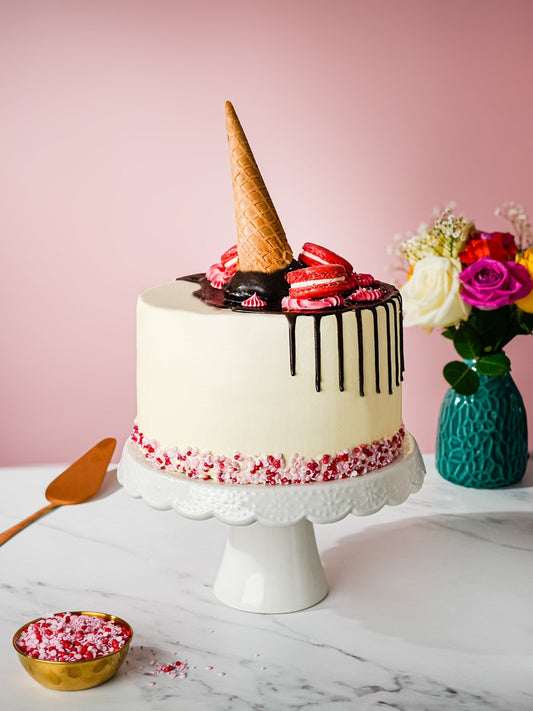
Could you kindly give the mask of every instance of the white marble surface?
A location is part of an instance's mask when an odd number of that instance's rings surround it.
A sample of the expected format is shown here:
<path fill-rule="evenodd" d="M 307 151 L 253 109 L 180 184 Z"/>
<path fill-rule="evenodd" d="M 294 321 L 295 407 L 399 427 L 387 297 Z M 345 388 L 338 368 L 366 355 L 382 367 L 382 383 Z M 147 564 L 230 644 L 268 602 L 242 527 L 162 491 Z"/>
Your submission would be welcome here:
<path fill-rule="evenodd" d="M 399 507 L 388 507 L 370 517 L 348 517 L 334 524 L 314 526 L 331 593 L 311 609 L 285 615 L 254 615 L 225 607 L 214 598 L 212 586 L 224 548 L 227 526 L 215 520 L 192 522 L 171 511 L 158 511 L 127 495 L 117 484 L 114 469 L 109 472 L 100 494 L 87 504 L 56 509 L 0 547 L 0 708 L 4 711 L 77 709 L 81 710 L 208 709 L 212 711 L 358 709 L 531 711 L 533 700 L 533 465 L 521 485 L 504 490 L 476 491 L 449 484 L 436 475 L 432 456 L 424 457 L 428 471 L 422 490 Z M 10 642 L 19 625 L 42 614 L 69 609 L 101 610 L 122 616 L 133 625 L 135 636 L 127 661 L 113 681 L 82 692 L 57 692 L 40 687 L 23 671 Z M 44 489 L 62 467 L 1 468 L 0 530 L 6 529 L 45 504 Z M 166 663 L 178 659 L 189 663 L 187 679 L 152 675 L 151 661 Z"/>

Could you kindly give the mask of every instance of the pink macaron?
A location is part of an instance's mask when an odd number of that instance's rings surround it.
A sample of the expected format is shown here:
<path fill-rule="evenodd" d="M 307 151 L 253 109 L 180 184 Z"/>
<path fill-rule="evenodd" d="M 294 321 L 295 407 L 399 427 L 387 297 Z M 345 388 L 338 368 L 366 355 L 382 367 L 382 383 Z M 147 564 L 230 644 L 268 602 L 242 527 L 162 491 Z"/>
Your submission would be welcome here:
<path fill-rule="evenodd" d="M 349 276 L 353 271 L 353 268 L 350 262 L 334 252 L 322 246 L 307 241 L 303 246 L 300 254 L 298 260 L 307 266 L 336 265 L 342 265 Z"/>
<path fill-rule="evenodd" d="M 297 299 L 304 299 L 321 298 L 342 293 L 347 289 L 346 274 L 344 266 L 340 265 L 329 265 L 313 266 L 302 269 L 291 271 L 286 274 L 286 279 L 289 284 L 289 297 Z"/>

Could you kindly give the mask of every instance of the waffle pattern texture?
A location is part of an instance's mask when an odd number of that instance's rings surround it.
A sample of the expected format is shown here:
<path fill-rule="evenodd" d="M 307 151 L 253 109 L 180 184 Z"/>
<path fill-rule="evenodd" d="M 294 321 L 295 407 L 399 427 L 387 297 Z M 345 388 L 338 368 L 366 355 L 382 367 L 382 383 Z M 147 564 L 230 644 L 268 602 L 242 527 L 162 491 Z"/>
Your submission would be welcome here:
<path fill-rule="evenodd" d="M 284 231 L 239 120 L 229 100 L 226 104 L 226 125 L 230 156 L 237 233 L 238 271 L 270 273 L 283 269 L 291 263 L 293 256 Z"/>

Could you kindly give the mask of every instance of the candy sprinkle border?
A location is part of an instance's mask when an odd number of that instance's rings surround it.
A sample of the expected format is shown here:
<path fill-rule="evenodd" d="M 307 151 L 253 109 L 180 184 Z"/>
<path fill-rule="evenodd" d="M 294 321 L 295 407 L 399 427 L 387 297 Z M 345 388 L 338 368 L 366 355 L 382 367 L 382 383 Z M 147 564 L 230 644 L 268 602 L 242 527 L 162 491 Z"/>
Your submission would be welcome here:
<path fill-rule="evenodd" d="M 355 477 L 381 468 L 391 463 L 401 453 L 405 434 L 403 425 L 391 439 L 383 439 L 375 441 L 371 444 L 362 444 L 351 449 L 342 450 L 334 455 L 325 454 L 319 459 L 311 459 L 295 454 L 287 461 L 282 454 L 252 456 L 236 453 L 231 457 L 213 454 L 211 451 L 201 452 L 196 448 L 188 448 L 180 450 L 176 447 L 169 449 L 162 448 L 156 440 L 146 438 L 135 423 L 130 439 L 139 449 L 142 454 L 156 469 L 185 475 L 190 479 L 212 480 L 225 484 L 253 484 L 276 485 L 303 484 L 314 482 L 324 482 Z"/>

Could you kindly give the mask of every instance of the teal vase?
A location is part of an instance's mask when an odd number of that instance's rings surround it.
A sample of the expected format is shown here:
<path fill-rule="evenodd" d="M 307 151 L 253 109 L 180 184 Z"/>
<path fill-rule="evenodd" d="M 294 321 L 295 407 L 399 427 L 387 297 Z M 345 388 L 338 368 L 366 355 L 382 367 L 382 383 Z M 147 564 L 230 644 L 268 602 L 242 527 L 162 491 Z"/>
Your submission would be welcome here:
<path fill-rule="evenodd" d="M 497 488 L 515 484 L 523 478 L 526 470 L 528 455 L 527 416 L 521 395 L 510 374 L 498 376 L 479 376 L 480 384 L 478 391 L 473 395 L 467 396 L 459 395 L 452 389 L 448 390 L 442 403 L 437 431 L 436 466 L 441 476 L 449 481 L 466 487 L 481 488 Z"/>

